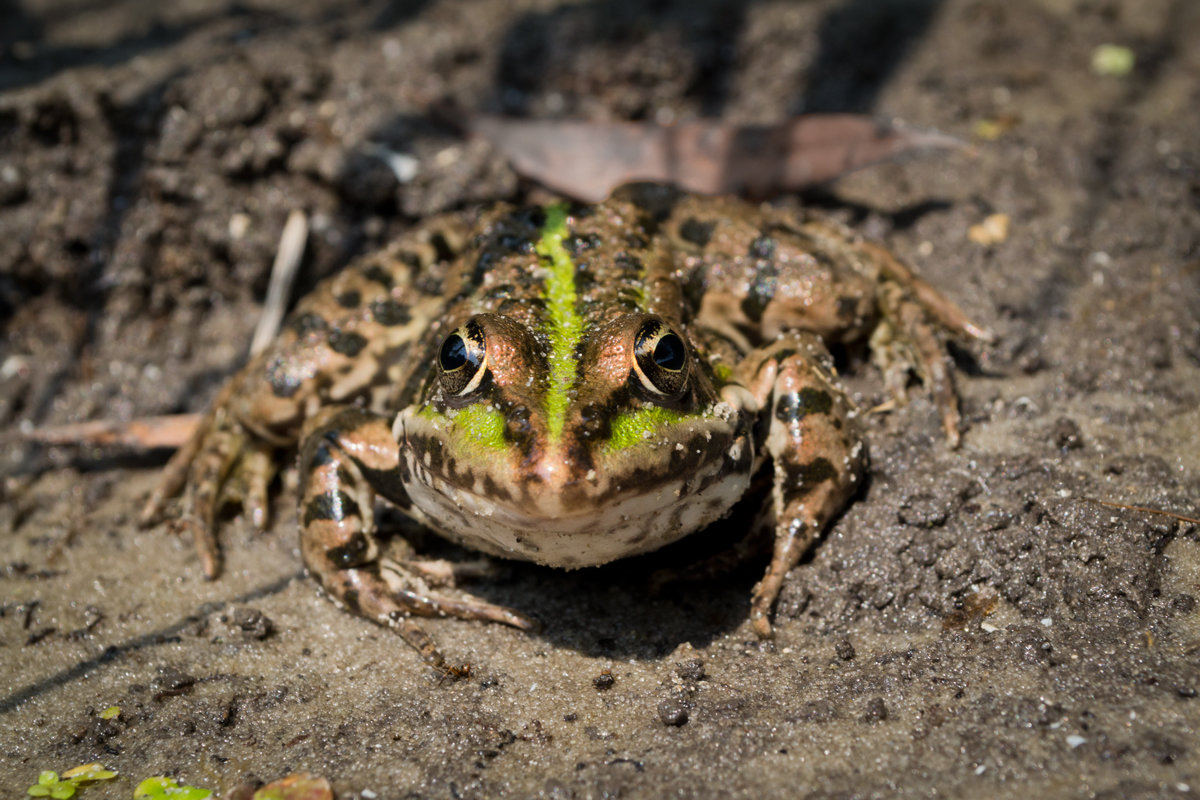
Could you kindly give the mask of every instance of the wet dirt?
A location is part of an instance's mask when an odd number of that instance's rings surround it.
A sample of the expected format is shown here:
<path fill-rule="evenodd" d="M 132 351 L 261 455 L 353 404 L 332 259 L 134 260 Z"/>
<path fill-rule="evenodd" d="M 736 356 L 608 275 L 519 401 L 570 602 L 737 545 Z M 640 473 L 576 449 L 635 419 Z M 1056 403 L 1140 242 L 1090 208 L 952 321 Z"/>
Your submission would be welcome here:
<path fill-rule="evenodd" d="M 122 776 L 82 796 L 127 798 L 140 778 L 161 773 L 220 791 L 304 769 L 330 777 L 339 797 L 1186 797 L 1200 790 L 1200 525 L 1109 502 L 1200 517 L 1200 8 L 1188 0 L 827 0 L 789 3 L 307 2 L 70 3 L 30 0 L 6 4 L 0 34 L 0 473 L 0 786 L 16 797 L 43 771 L 99 760 Z M 476 590 L 545 621 L 540 635 L 454 620 L 426 624 L 445 651 L 471 666 L 469 679 L 444 680 L 392 634 L 338 611 L 301 575 L 287 486 L 265 537 L 235 519 L 222 531 L 228 566 L 219 581 L 204 582 L 189 541 L 134 523 L 162 455 L 113 460 L 85 451 L 45 451 L 21 442 L 20 433 L 62 423 L 200 410 L 245 356 L 282 226 L 292 208 L 309 213 L 312 233 L 297 292 L 433 212 L 529 192 L 482 144 L 465 143 L 427 117 L 428 104 L 448 95 L 469 108 L 536 116 L 671 120 L 703 115 L 766 123 L 800 111 L 865 111 L 971 139 L 976 152 L 874 167 L 805 197 L 882 239 L 999 336 L 997 344 L 956 351 L 967 430 L 960 451 L 946 451 L 928 401 L 869 416 L 872 461 L 868 485 L 784 586 L 774 642 L 757 642 L 748 624 L 749 592 L 762 563 L 707 582 L 676 583 L 651 593 L 653 570 L 688 548 L 644 562 L 570 574 L 514 564 Z M 1098 75 L 1092 56 L 1105 43 L 1129 47 L 1137 60 L 1128 75 Z M 886 397 L 877 372 L 853 363 L 845 378 L 864 408 Z M 967 231 L 993 213 L 1009 215 L 1007 237 L 979 245 Z M 380 152 L 412 154 L 419 174 L 402 185 Z M 979 139 L 982 121 L 1001 136 Z"/>

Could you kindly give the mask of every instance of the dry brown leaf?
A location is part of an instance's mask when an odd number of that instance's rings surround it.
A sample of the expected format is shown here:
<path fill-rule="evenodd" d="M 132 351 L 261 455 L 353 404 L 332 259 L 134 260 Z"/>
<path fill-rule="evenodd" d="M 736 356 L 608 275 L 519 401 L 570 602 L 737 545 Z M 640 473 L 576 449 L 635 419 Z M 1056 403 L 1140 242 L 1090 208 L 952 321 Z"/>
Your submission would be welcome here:
<path fill-rule="evenodd" d="M 736 194 L 760 198 L 821 183 L 869 165 L 926 150 L 964 148 L 961 140 L 936 132 L 921 132 L 860 115 L 844 114 L 819 114 L 799 116 L 774 126 L 741 126 L 720 120 L 702 120 L 666 125 L 649 123 L 528 120 L 481 114 L 467 117 L 462 124 L 470 131 L 485 138 L 511 161 L 515 171 L 567 196 L 592 203 L 605 199 L 616 186 L 635 181 L 669 182 L 689 191 L 704 194 Z"/>

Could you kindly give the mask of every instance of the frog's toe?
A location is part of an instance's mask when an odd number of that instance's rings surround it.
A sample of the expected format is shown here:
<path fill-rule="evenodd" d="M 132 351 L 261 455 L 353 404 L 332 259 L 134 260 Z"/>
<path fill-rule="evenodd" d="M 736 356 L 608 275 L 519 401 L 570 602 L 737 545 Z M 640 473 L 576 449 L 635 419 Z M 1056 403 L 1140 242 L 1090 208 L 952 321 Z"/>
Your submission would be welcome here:
<path fill-rule="evenodd" d="M 193 540 L 202 571 L 206 579 L 212 580 L 219 576 L 223 565 L 222 555 L 213 527 L 204 523 L 203 520 L 192 514 L 186 514 L 173 521 L 172 526 L 181 534 L 188 536 Z"/>
<path fill-rule="evenodd" d="M 410 612 L 421 616 L 438 617 L 454 617 L 462 619 L 496 622 L 527 631 L 537 630 L 541 627 L 537 621 L 512 609 L 491 603 L 459 590 L 457 597 L 452 597 L 432 591 L 421 577 L 407 564 L 384 559 L 380 563 L 380 573 L 389 587 L 393 596 L 401 600 Z"/>
<path fill-rule="evenodd" d="M 446 617 L 497 622 L 528 631 L 536 631 L 539 627 L 536 621 L 513 610 L 469 596 L 451 598 L 429 591 L 427 586 L 402 565 L 386 560 L 317 575 L 325 592 L 338 604 L 378 624 L 392 629 L 421 655 L 425 662 L 438 669 L 445 669 L 445 661 L 432 639 L 411 617 Z"/>
<path fill-rule="evenodd" d="M 273 461 L 273 447 L 261 441 L 244 441 L 240 448 L 241 452 L 222 488 L 219 504 L 228 501 L 240 505 L 245 516 L 257 531 L 264 531 L 269 523 L 269 487 L 275 473 Z"/>

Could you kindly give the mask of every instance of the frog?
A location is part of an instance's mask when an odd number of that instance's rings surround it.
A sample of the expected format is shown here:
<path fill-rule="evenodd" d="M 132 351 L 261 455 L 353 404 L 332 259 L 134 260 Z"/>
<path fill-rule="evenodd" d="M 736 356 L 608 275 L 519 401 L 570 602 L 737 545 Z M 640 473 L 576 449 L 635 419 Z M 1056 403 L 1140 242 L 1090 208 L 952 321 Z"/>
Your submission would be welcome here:
<path fill-rule="evenodd" d="M 444 538 L 485 555 L 567 570 L 596 566 L 660 549 L 721 519 L 756 486 L 769 486 L 758 516 L 774 537 L 767 569 L 752 591 L 749 625 L 763 639 L 773 636 L 771 615 L 787 575 L 860 488 L 868 462 L 862 412 L 841 385 L 830 349 L 866 345 L 897 402 L 919 381 L 934 401 L 948 447 L 959 445 L 961 422 L 948 338 L 990 340 L 991 334 L 887 249 L 825 214 L 725 197 L 694 196 L 662 186 L 634 185 L 597 204 L 496 205 L 435 218 L 334 274 L 298 302 L 276 340 L 227 382 L 186 445 L 171 458 L 143 513 L 145 520 L 160 519 L 169 500 L 182 493 L 178 524 L 191 531 L 204 574 L 213 579 L 223 566 L 217 531 L 225 504 L 238 505 L 255 528 L 268 526 L 271 487 L 281 453 L 296 453 L 300 550 L 307 571 L 336 605 L 395 631 L 432 666 L 450 667 L 417 619 L 440 616 L 500 623 L 536 631 L 537 620 L 461 591 L 456 582 L 469 568 L 386 551 L 377 535 L 376 504 L 380 497 Z"/>

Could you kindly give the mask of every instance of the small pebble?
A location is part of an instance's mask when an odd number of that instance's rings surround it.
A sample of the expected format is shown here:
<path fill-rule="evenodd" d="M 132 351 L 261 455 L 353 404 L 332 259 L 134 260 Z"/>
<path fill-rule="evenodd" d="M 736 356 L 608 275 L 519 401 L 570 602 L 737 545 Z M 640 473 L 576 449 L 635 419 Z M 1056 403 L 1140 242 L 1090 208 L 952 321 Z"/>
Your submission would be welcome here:
<path fill-rule="evenodd" d="M 889 713 L 885 702 L 882 697 L 875 697 L 869 701 L 866 705 L 865 711 L 862 717 L 862 721 L 870 723 L 884 721 L 888 719 Z"/>
<path fill-rule="evenodd" d="M 689 718 L 688 710 L 680 700 L 672 698 L 660 702 L 657 709 L 660 721 L 665 725 L 678 727 L 687 723 Z"/>
<path fill-rule="evenodd" d="M 695 658 L 684 661 L 678 663 L 675 668 L 675 672 L 681 679 L 691 681 L 700 681 L 705 680 L 706 676 L 703 659 Z"/>

